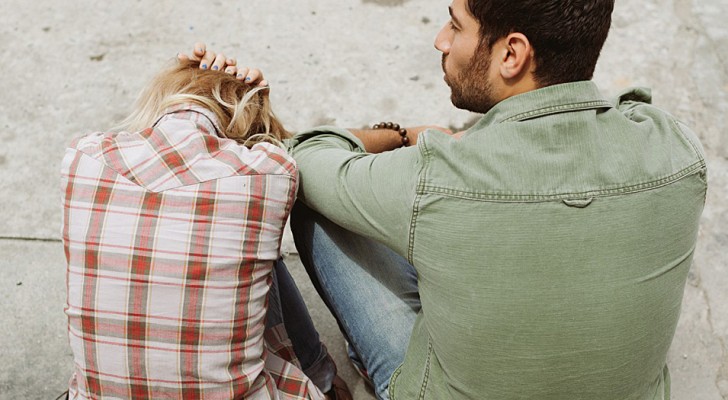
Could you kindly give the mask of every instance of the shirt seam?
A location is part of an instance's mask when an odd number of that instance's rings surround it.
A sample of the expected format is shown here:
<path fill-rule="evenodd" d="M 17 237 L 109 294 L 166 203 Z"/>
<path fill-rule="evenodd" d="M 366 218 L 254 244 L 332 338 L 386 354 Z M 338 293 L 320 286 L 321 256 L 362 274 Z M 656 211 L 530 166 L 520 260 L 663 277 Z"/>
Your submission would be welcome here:
<path fill-rule="evenodd" d="M 431 338 L 428 334 L 428 344 L 427 357 L 425 363 L 425 369 L 424 373 L 423 380 L 420 391 L 419 399 L 422 400 L 425 398 L 426 390 L 429 382 L 429 378 L 431 367 L 433 347 Z"/>
<path fill-rule="evenodd" d="M 504 119 L 500 122 L 511 122 L 543 116 L 554 113 L 569 111 L 575 111 L 591 109 L 601 106 L 612 108 L 612 104 L 605 100 L 595 100 L 597 101 L 578 102 L 545 107 L 520 113 Z"/>
<path fill-rule="evenodd" d="M 665 186 L 675 182 L 705 168 L 705 160 L 701 160 L 676 173 L 669 176 L 652 181 L 623 187 L 579 192 L 568 192 L 556 194 L 527 194 L 480 193 L 432 185 L 425 185 L 422 189 L 422 194 L 426 193 L 434 193 L 465 199 L 498 202 L 537 202 L 581 198 L 606 197 L 634 193 L 651 190 Z"/>
<path fill-rule="evenodd" d="M 704 159 L 700 152 L 695 143 L 686 136 L 684 132 L 680 127 L 678 121 L 673 118 L 670 118 L 672 128 L 679 136 L 683 141 L 688 143 L 695 154 L 699 159 L 704 161 Z"/>
<path fill-rule="evenodd" d="M 425 143 L 424 136 L 423 139 L 418 146 L 423 158 L 423 164 L 421 170 L 420 168 L 418 183 L 415 193 L 415 197 L 412 209 L 412 213 L 409 232 L 407 256 L 408 262 L 412 265 L 414 265 L 414 247 L 416 224 L 420 209 L 420 205 L 423 195 L 426 191 L 427 183 L 426 185 L 427 170 L 431 154 Z"/>
<path fill-rule="evenodd" d="M 396 381 L 400 374 L 403 366 L 402 362 L 395 370 L 391 377 L 390 376 L 390 381 L 388 387 L 388 393 L 391 400 L 394 400 L 395 396 L 395 391 Z"/>
<path fill-rule="evenodd" d="M 95 162 L 112 171 L 117 175 L 121 177 L 146 191 L 157 193 L 198 185 L 208 182 L 230 178 L 239 177 L 267 176 L 276 177 L 285 177 L 291 180 L 297 181 L 297 175 L 289 173 L 259 173 L 259 172 L 243 174 L 233 174 L 226 176 L 212 178 L 198 181 L 198 182 L 177 186 L 161 191 L 154 191 L 140 184 L 136 181 L 125 177 L 122 173 L 94 155 L 80 149 L 69 147 L 66 150 L 71 150 L 82 155 L 87 157 Z"/>
<path fill-rule="evenodd" d="M 74 147 L 70 146 L 66 147 L 66 150 L 71 150 L 85 155 L 91 159 L 105 166 L 121 175 L 122 174 L 112 166 L 107 163 L 104 159 L 98 156 L 98 154 L 102 154 L 102 150 L 98 144 L 94 143 L 89 150 L 85 145 L 83 148 Z M 206 182 L 212 180 L 238 176 L 277 176 L 275 175 L 284 176 L 297 176 L 298 170 L 295 160 L 290 163 L 294 165 L 293 171 L 269 173 L 255 172 L 240 174 L 236 172 L 228 176 L 203 180 L 199 182 Z M 280 166 L 282 170 L 286 167 Z M 191 185 L 183 185 L 187 187 Z M 211 152 L 206 154 L 212 154 Z"/>

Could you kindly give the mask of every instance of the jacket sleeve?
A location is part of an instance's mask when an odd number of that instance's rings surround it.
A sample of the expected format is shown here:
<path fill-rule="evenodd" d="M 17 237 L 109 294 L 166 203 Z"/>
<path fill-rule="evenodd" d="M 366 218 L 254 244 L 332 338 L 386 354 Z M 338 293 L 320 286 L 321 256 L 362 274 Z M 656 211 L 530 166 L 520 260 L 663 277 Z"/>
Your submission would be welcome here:
<path fill-rule="evenodd" d="M 423 162 L 420 150 L 414 146 L 378 154 L 367 154 L 360 140 L 344 128 L 322 127 L 297 134 L 291 142 L 291 152 L 298 165 L 300 176 L 299 199 L 311 208 L 337 224 L 351 231 L 381 242 L 406 258 L 419 177 Z"/>

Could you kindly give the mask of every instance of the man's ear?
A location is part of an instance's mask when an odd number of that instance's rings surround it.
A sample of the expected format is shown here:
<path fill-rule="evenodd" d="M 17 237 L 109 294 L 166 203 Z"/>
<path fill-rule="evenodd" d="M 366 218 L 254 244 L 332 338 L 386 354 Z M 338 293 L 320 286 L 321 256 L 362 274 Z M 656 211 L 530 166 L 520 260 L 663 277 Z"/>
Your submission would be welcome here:
<path fill-rule="evenodd" d="M 503 79 L 506 80 L 517 78 L 525 72 L 529 72 L 531 67 L 533 56 L 533 50 L 528 39 L 524 34 L 515 32 L 508 35 L 503 41 L 499 71 Z"/>

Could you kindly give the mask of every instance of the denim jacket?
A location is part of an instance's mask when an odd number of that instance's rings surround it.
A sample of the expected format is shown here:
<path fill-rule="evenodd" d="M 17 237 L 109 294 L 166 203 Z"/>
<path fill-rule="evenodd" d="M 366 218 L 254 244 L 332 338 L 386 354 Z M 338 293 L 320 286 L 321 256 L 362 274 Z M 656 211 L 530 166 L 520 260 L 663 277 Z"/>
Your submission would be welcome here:
<path fill-rule="evenodd" d="M 300 198 L 310 207 L 341 226 L 384 243 L 408 259 L 417 270 L 422 305 L 403 364 L 392 377 L 389 390 L 392 399 L 667 399 L 670 391 L 666 357 L 678 321 L 684 286 L 694 251 L 707 188 L 705 155 L 695 135 L 684 125 L 652 105 L 649 90 L 628 90 L 612 102 L 605 100 L 592 82 L 574 82 L 536 90 L 501 101 L 459 140 L 433 129 L 421 134 L 418 145 L 376 155 L 365 153 L 362 143 L 347 131 L 328 126 L 297 134 L 291 148 L 301 176 Z"/>

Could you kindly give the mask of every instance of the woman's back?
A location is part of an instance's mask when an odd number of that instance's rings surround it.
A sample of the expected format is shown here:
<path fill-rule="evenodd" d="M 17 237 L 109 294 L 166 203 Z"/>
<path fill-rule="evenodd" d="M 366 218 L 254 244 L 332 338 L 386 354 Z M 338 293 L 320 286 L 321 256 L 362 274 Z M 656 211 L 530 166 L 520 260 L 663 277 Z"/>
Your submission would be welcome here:
<path fill-rule="evenodd" d="M 68 296 L 66 310 L 69 320 L 69 336 L 75 362 L 75 372 L 70 384 L 70 398 L 208 398 L 215 399 L 248 398 L 304 398 L 321 395 L 296 366 L 267 350 L 264 337 L 267 300 L 273 264 L 278 257 L 284 226 L 294 200 L 297 185 L 295 164 L 282 148 L 262 142 L 249 149 L 223 136 L 216 114 L 198 105 L 180 104 L 167 110 L 154 127 L 134 133 L 98 133 L 79 138 L 67 151 L 61 168 L 64 212 L 63 236 L 68 263 Z M 298 382 L 295 388 L 276 387 L 279 381 Z M 268 332 L 265 339 L 269 342 L 275 337 Z"/>

